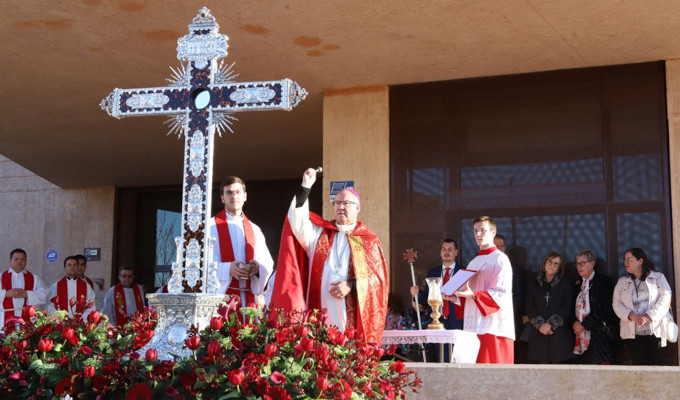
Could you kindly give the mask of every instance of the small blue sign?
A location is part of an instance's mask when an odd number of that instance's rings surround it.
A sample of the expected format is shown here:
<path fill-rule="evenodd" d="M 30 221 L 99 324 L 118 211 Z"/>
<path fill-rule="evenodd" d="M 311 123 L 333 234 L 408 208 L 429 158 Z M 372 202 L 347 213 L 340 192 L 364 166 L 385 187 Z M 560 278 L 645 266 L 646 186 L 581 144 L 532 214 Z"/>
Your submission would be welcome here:
<path fill-rule="evenodd" d="M 347 188 L 354 188 L 354 181 L 331 181 L 330 186 L 330 201 L 334 201 L 337 194 L 340 191 Z"/>
<path fill-rule="evenodd" d="M 47 262 L 52 263 L 56 261 L 58 257 L 58 254 L 56 250 L 51 249 L 49 250 L 48 250 L 46 254 L 46 258 Z"/>

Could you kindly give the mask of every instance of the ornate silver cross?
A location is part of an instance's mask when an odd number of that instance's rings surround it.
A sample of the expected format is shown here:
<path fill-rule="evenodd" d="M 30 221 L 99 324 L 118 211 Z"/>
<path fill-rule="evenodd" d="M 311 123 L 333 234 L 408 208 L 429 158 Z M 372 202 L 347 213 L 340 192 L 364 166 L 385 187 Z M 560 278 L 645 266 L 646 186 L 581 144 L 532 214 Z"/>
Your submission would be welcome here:
<path fill-rule="evenodd" d="M 168 285 L 169 293 L 194 293 L 217 294 L 220 287 L 216 272 L 216 264 L 210 261 L 214 239 L 209 237 L 207 229 L 211 208 L 213 173 L 213 144 L 215 129 L 220 134 L 230 127 L 234 112 L 276 110 L 291 110 L 306 98 L 307 91 L 288 78 L 277 81 L 245 82 L 233 82 L 232 66 L 217 61 L 227 56 L 228 36 L 219 33 L 219 25 L 205 6 L 188 26 L 189 33 L 178 40 L 177 58 L 187 64 L 174 71 L 170 86 L 135 89 L 115 89 L 100 103 L 100 107 L 110 115 L 117 118 L 132 116 L 169 115 L 170 132 L 185 136 L 182 218 L 181 237 L 176 237 L 177 255 L 172 267 L 173 275 Z"/>

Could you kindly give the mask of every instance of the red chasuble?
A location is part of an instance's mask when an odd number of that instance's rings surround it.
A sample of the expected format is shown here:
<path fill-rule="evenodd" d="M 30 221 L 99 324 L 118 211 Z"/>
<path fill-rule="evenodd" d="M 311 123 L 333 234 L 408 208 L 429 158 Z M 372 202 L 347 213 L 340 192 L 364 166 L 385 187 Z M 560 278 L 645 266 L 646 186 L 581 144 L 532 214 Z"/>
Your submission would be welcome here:
<path fill-rule="evenodd" d="M 276 279 L 271 302 L 273 308 L 282 308 L 286 310 L 299 309 L 317 309 L 321 307 L 321 280 L 324 266 L 335 236 L 339 232 L 334 221 L 327 221 L 310 211 L 311 222 L 324 228 L 315 248 L 310 277 L 306 254 L 292 234 L 288 219 L 285 219 L 277 268 Z M 379 242 L 378 237 L 359 221 L 354 229 L 348 236 L 350 247 L 350 275 L 356 278 L 355 292 L 356 300 L 355 320 L 347 323 L 356 327 L 358 337 L 367 342 L 381 343 L 385 320 L 389 289 L 386 265 Z M 307 286 L 310 288 L 309 303 L 305 303 Z M 348 317 L 352 315 L 352 310 L 347 309 Z M 309 275 L 312 283 L 306 281 Z"/>
<path fill-rule="evenodd" d="M 215 215 L 215 220 L 220 248 L 221 262 L 230 262 L 235 261 L 235 258 L 226 216 L 226 212 L 224 209 Z M 254 248 L 255 242 L 253 229 L 251 224 L 245 214 L 243 214 L 243 227 L 245 239 L 246 255 L 245 263 L 248 263 L 254 259 Z M 232 281 L 227 289 L 226 294 L 237 296 L 237 299 L 241 300 L 241 292 L 239 289 L 239 284 L 237 280 L 232 279 Z M 246 298 L 246 304 L 241 306 L 247 306 L 248 304 L 255 303 L 254 296 L 250 288 L 250 279 L 245 280 Z"/>
<path fill-rule="evenodd" d="M 5 311 L 4 321 L 7 321 L 15 315 L 13 298 L 6 297 L 3 302 L 3 308 L 11 311 Z M 3 290 L 9 290 L 13 289 L 12 284 L 12 273 L 9 269 L 2 274 L 1 282 L 1 286 Z M 32 273 L 26 271 L 24 274 L 24 287 L 21 289 L 28 290 L 34 290 L 34 277 Z M 22 307 L 26 305 L 26 299 L 22 297 Z"/>
<path fill-rule="evenodd" d="M 70 311 L 70 299 L 68 293 L 68 278 L 64 276 L 57 284 L 57 297 L 58 301 L 55 305 L 58 310 Z M 82 314 L 85 310 L 85 306 L 84 302 L 87 297 L 87 283 L 81 279 L 76 279 L 76 298 L 75 296 L 76 306 L 74 314 Z"/>
<path fill-rule="evenodd" d="M 127 307 L 125 295 L 123 286 L 119 283 L 114 286 L 114 305 L 116 317 L 116 324 L 119 326 L 123 326 L 128 322 Z M 133 283 L 132 287 L 136 305 L 137 312 L 142 312 L 144 305 L 140 290 L 138 285 Z"/>

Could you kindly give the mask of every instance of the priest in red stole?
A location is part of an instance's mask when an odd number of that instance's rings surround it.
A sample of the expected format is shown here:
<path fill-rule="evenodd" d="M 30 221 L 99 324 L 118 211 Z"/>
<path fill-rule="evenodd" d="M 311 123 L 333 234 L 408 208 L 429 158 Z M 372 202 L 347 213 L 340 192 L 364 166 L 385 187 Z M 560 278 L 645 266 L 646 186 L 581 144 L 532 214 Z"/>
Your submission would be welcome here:
<path fill-rule="evenodd" d="M 145 296 L 144 291 L 141 285 L 134 283 L 135 273 L 133 267 L 123 266 L 119 269 L 118 283 L 109 289 L 105 296 L 103 304 L 102 313 L 107 316 L 111 325 L 116 326 L 123 326 L 128 322 L 130 317 L 135 315 L 138 312 L 143 312 L 145 305 Z"/>
<path fill-rule="evenodd" d="M 216 238 L 213 248 L 212 260 L 216 262 L 218 267 L 217 275 L 221 285 L 221 292 L 238 297 L 240 306 L 248 306 L 260 303 L 255 296 L 262 296 L 262 303 L 266 283 L 273 270 L 273 261 L 266 244 L 265 238 L 260 228 L 248 219 L 243 212 L 243 206 L 247 199 L 245 182 L 238 177 L 230 176 L 222 182 L 220 190 L 220 198 L 225 207 L 209 221 L 209 235 Z"/>
<path fill-rule="evenodd" d="M 511 264 L 507 256 L 495 247 L 494 240 L 496 233 L 496 223 L 491 217 L 477 217 L 473 222 L 474 237 L 479 247 L 479 253 L 468 265 L 465 269 L 479 271 L 469 282 L 451 296 L 444 296 L 444 299 L 456 302 L 456 317 L 464 319 L 464 330 L 476 333 L 480 343 L 479 353 L 476 362 L 485 363 L 514 364 L 514 345 L 515 335 L 512 293 L 513 272 Z"/>
<path fill-rule="evenodd" d="M 64 266 L 65 276 L 56 282 L 52 284 L 49 290 L 48 299 L 47 311 L 51 313 L 57 310 L 63 310 L 67 311 L 69 316 L 73 317 L 79 314 L 84 321 L 92 310 L 94 310 L 94 291 L 85 280 L 79 278 L 79 264 L 78 259 L 74 256 L 69 256 L 64 261 Z M 70 301 L 74 298 L 74 302 Z"/>
<path fill-rule="evenodd" d="M 336 219 L 329 222 L 317 215 L 309 212 L 308 198 L 311 187 L 316 180 L 316 170 L 308 169 L 303 176 L 302 184 L 292 202 L 284 227 L 275 282 L 270 307 L 288 310 L 325 309 L 326 324 L 336 326 L 342 331 L 354 329 L 359 340 L 380 344 L 386 316 L 389 289 L 386 263 L 378 237 L 356 218 L 360 209 L 360 198 L 353 189 L 344 189 L 337 194 L 333 206 Z"/>
<path fill-rule="evenodd" d="M 40 277 L 26 270 L 26 264 L 27 260 L 26 253 L 23 249 L 15 249 L 10 254 L 10 268 L 2 273 L 0 280 L 0 301 L 2 301 L 2 312 L 0 312 L 0 331 L 1 333 L 6 321 L 14 317 L 21 317 L 22 313 L 23 307 L 32 305 L 41 310 L 47 300 L 48 289 L 44 284 Z"/>

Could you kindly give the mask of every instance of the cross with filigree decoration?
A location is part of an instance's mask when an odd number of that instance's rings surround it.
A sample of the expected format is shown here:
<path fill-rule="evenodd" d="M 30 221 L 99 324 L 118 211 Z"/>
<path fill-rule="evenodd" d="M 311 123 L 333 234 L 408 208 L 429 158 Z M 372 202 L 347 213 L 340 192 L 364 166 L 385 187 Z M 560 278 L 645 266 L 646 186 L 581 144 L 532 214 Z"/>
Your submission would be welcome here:
<path fill-rule="evenodd" d="M 235 118 L 232 113 L 246 111 L 291 110 L 306 98 L 307 92 L 291 79 L 272 81 L 248 82 L 234 82 L 233 64 L 227 65 L 217 61 L 227 56 L 228 36 L 219 33 L 219 26 L 208 8 L 203 7 L 189 26 L 189 33 L 178 40 L 177 58 L 186 63 L 176 70 L 171 68 L 173 73 L 170 86 L 135 89 L 115 89 L 100 103 L 100 107 L 110 115 L 117 118 L 134 116 L 169 115 L 170 132 L 185 137 L 182 218 L 181 237 L 176 238 L 177 254 L 168 288 L 169 293 L 200 293 L 217 294 L 220 287 L 216 264 L 211 261 L 213 239 L 208 236 L 207 227 L 211 209 L 213 170 L 213 143 L 215 130 L 220 134 L 226 129 L 232 131 L 230 125 Z"/>

